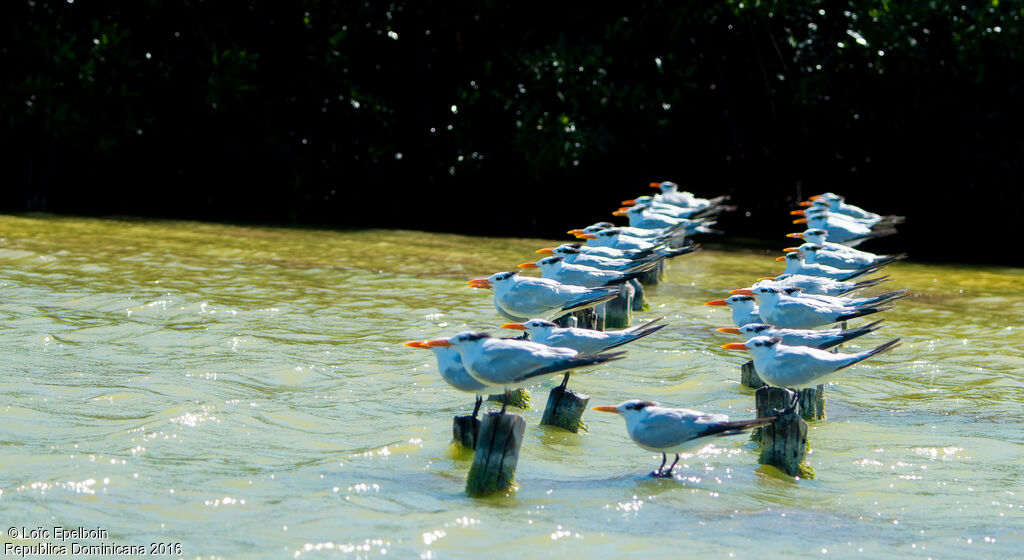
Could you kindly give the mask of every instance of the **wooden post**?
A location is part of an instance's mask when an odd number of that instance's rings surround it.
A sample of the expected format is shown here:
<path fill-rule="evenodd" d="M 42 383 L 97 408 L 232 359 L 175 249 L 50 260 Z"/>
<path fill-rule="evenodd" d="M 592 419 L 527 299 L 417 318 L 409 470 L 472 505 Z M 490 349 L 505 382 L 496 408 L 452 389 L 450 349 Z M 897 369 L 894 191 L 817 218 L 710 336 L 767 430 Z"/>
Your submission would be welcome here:
<path fill-rule="evenodd" d="M 554 320 L 558 327 L 565 328 L 574 328 L 578 326 L 578 320 L 574 313 L 563 315 L 563 316 Z"/>
<path fill-rule="evenodd" d="M 559 427 L 577 434 L 581 427 L 586 430 L 581 419 L 590 399 L 589 395 L 581 394 L 559 385 L 551 390 L 540 424 Z"/>
<path fill-rule="evenodd" d="M 824 385 L 819 385 L 815 388 L 808 388 L 799 390 L 798 393 L 800 416 L 806 420 L 826 420 Z"/>
<path fill-rule="evenodd" d="M 631 320 L 632 300 L 634 292 L 632 286 L 627 283 L 623 283 L 619 285 L 620 292 L 619 296 L 605 303 L 605 328 L 610 329 L 619 329 L 631 326 Z"/>
<path fill-rule="evenodd" d="M 752 360 L 741 365 L 741 385 L 757 389 L 764 386 L 765 384 L 760 378 L 757 373 Z"/>
<path fill-rule="evenodd" d="M 469 449 L 475 449 L 481 421 L 477 418 L 470 415 L 454 416 L 453 429 L 453 441 Z"/>
<path fill-rule="evenodd" d="M 593 307 L 596 314 L 596 320 L 595 324 L 594 329 L 604 331 L 606 327 L 607 308 L 605 302 Z"/>
<path fill-rule="evenodd" d="M 634 287 L 634 296 L 631 310 L 635 312 L 638 311 L 646 311 L 650 307 L 646 299 L 645 290 L 641 282 L 637 279 L 632 279 L 628 282 Z"/>
<path fill-rule="evenodd" d="M 473 461 L 467 477 L 465 490 L 468 495 L 476 497 L 504 491 L 510 488 L 514 477 L 526 424 L 524 417 L 514 414 L 490 412 L 483 415 Z"/>
<path fill-rule="evenodd" d="M 530 409 L 530 393 L 523 387 L 511 392 L 508 402 L 508 406 L 516 407 L 522 409 Z M 504 394 L 496 394 L 487 396 L 487 401 L 492 402 L 505 403 L 505 398 Z"/>
<path fill-rule="evenodd" d="M 664 263 L 664 259 L 659 262 L 657 267 L 643 273 L 639 278 L 640 283 L 649 286 L 658 285 L 663 275 Z"/>
<path fill-rule="evenodd" d="M 814 478 L 815 474 L 812 468 L 804 462 L 808 446 L 807 441 L 807 423 L 793 410 L 780 415 L 774 422 L 759 429 L 761 448 L 759 463 L 774 466 L 790 476 L 805 478 Z M 757 417 L 771 416 L 788 407 L 793 400 L 794 392 L 788 389 L 766 386 L 757 390 L 755 394 Z"/>

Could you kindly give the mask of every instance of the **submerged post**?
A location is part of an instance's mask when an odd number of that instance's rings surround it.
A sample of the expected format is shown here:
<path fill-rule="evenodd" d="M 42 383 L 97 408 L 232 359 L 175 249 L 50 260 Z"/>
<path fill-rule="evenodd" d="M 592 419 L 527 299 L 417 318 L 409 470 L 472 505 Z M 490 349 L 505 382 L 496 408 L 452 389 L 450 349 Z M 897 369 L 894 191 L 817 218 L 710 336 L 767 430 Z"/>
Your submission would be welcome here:
<path fill-rule="evenodd" d="M 817 387 L 798 390 L 799 407 L 801 417 L 807 420 L 826 420 L 824 385 L 818 385 Z"/>
<path fill-rule="evenodd" d="M 520 415 L 496 412 L 490 412 L 483 415 L 474 458 L 467 477 L 465 491 L 471 496 L 482 496 L 510 489 L 514 477 L 526 422 Z"/>
<path fill-rule="evenodd" d="M 752 360 L 741 365 L 741 385 L 748 387 L 757 389 L 765 385 L 757 373 Z"/>
<path fill-rule="evenodd" d="M 649 305 L 646 299 L 645 290 L 642 283 L 637 279 L 633 278 L 628 282 L 634 287 L 634 296 L 631 309 L 633 311 L 645 311 L 649 309 Z"/>
<path fill-rule="evenodd" d="M 559 427 L 577 434 L 582 426 L 582 416 L 591 397 L 568 389 L 563 385 L 559 385 L 551 390 L 540 424 Z"/>
<path fill-rule="evenodd" d="M 523 409 L 530 409 L 530 393 L 524 388 L 519 388 L 510 392 L 508 402 L 505 401 L 505 394 L 495 394 L 487 396 L 487 401 L 492 402 L 496 402 Z"/>
<path fill-rule="evenodd" d="M 605 309 L 605 329 L 618 329 L 630 327 L 631 323 L 632 302 L 634 294 L 634 289 L 629 283 L 623 283 L 619 285 L 620 292 L 618 297 L 604 303 Z"/>
<path fill-rule="evenodd" d="M 664 274 L 665 259 L 663 259 L 657 263 L 657 266 L 643 273 L 639 278 L 640 283 L 644 285 L 651 286 L 659 284 Z"/>
<path fill-rule="evenodd" d="M 807 423 L 798 415 L 797 410 L 786 410 L 794 399 L 794 392 L 788 389 L 765 386 L 755 392 L 757 418 L 779 414 L 778 418 L 771 423 L 758 429 L 758 435 L 761 446 L 759 462 L 779 469 L 790 476 L 805 478 L 814 478 L 814 470 L 805 463 L 807 447 Z"/>
<path fill-rule="evenodd" d="M 469 415 L 455 416 L 453 422 L 453 441 L 458 444 L 468 449 L 475 449 L 481 421 L 476 417 Z"/>

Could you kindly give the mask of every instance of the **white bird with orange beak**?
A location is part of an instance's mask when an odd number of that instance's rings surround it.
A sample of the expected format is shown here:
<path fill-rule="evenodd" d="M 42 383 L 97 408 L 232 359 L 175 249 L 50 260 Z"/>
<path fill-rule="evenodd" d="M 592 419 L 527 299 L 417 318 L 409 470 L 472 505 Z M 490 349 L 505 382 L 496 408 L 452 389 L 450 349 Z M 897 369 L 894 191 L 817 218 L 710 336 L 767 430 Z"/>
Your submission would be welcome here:
<path fill-rule="evenodd" d="M 757 300 L 760 322 L 780 328 L 810 329 L 891 309 L 893 307 L 877 307 L 877 303 L 873 305 L 849 306 L 842 304 L 813 298 L 825 296 L 815 296 L 803 298 L 787 295 L 781 288 L 760 286 L 752 289 L 734 290 L 738 297 L 753 297 Z M 894 299 L 895 295 L 889 299 Z"/>
<path fill-rule="evenodd" d="M 754 427 L 771 423 L 776 417 L 770 417 L 731 422 L 726 414 L 711 414 L 689 409 L 662 407 L 656 402 L 632 399 L 615 406 L 595 406 L 593 410 L 619 414 L 624 418 L 628 435 L 635 444 L 648 451 L 663 453 L 662 464 L 650 475 L 657 477 L 670 477 L 681 453 L 697 450 L 710 443 L 718 437 L 741 434 Z M 667 453 L 675 453 L 675 461 L 666 470 Z"/>
<path fill-rule="evenodd" d="M 578 351 L 568 348 L 548 346 L 534 342 L 517 339 L 494 338 L 486 333 L 465 331 L 448 338 L 435 339 L 427 341 L 428 346 L 453 347 L 460 353 L 464 368 L 474 379 L 490 387 L 503 389 L 507 394 L 512 390 L 529 385 L 561 372 L 621 359 L 625 352 L 619 352 L 596 355 L 581 355 Z"/>
<path fill-rule="evenodd" d="M 686 191 L 679 191 L 676 183 L 668 181 L 648 183 L 650 187 L 660 189 L 660 193 L 655 195 L 656 199 L 662 202 L 679 206 L 688 207 L 696 207 L 701 209 L 716 205 L 728 200 L 729 196 L 720 196 L 712 199 L 698 198 L 693 193 Z"/>
<path fill-rule="evenodd" d="M 648 256 L 639 258 L 611 258 L 589 253 L 571 245 L 564 244 L 553 248 L 543 248 L 535 252 L 539 253 L 562 257 L 566 263 L 588 266 L 605 270 L 620 271 L 627 271 L 648 263 L 655 263 L 663 259 L 672 258 L 693 252 L 699 248 L 698 243 L 677 249 L 668 249 L 660 250 Z"/>
<path fill-rule="evenodd" d="M 561 283 L 550 279 L 520 276 L 516 270 L 496 273 L 487 278 L 470 279 L 467 284 L 474 288 L 494 289 L 494 306 L 501 316 L 514 321 L 525 321 L 532 317 L 555 318 L 577 310 L 593 306 L 617 297 L 619 293 L 619 287 L 593 288 Z"/>
<path fill-rule="evenodd" d="M 833 267 L 824 265 L 807 263 L 802 253 L 798 252 L 791 252 L 776 258 L 777 261 L 784 261 L 786 264 L 784 274 L 806 275 L 811 276 L 817 276 L 834 280 L 847 281 L 860 276 L 878 271 L 882 266 L 871 266 L 853 270 L 840 269 Z"/>
<path fill-rule="evenodd" d="M 738 327 L 751 323 L 758 323 L 762 322 L 757 304 L 752 296 L 748 295 L 733 295 L 725 299 L 714 300 L 705 302 L 705 305 L 714 306 L 726 306 L 730 308 L 732 321 Z"/>
<path fill-rule="evenodd" d="M 837 296 L 848 294 L 861 289 L 877 285 L 884 282 L 889 281 L 887 276 L 853 282 L 854 281 L 840 281 L 822 277 L 799 274 L 784 274 L 773 278 L 769 277 L 759 279 L 755 286 L 764 283 L 768 285 L 776 285 L 782 287 L 794 287 L 799 288 L 806 294 L 815 294 Z"/>
<path fill-rule="evenodd" d="M 753 323 L 737 327 L 724 327 L 715 329 L 720 332 L 744 336 L 748 340 L 756 336 L 780 337 L 782 343 L 791 346 L 807 346 L 822 349 L 827 349 L 872 332 L 882 328 L 880 320 L 865 325 L 848 329 L 843 329 L 838 327 L 829 329 L 787 329 L 774 327 L 761 323 Z"/>
<path fill-rule="evenodd" d="M 787 253 L 797 251 L 804 255 L 805 264 L 818 264 L 846 270 L 853 270 L 868 267 L 880 267 L 906 258 L 907 254 L 889 255 L 876 255 L 862 251 L 857 254 L 846 252 L 838 252 L 825 249 L 824 246 L 811 243 L 805 243 L 797 247 L 783 249 Z"/>
<path fill-rule="evenodd" d="M 665 242 L 660 240 L 652 241 L 622 233 L 616 228 L 610 228 L 594 233 L 586 233 L 575 235 L 579 239 L 585 239 L 587 246 L 600 247 L 607 247 L 628 250 L 656 250 L 663 247 Z"/>
<path fill-rule="evenodd" d="M 781 337 L 756 336 L 742 343 L 730 343 L 721 346 L 725 349 L 747 350 L 752 354 L 755 369 L 763 381 L 770 386 L 797 389 L 813 387 L 828 382 L 836 372 L 896 346 L 900 339 L 895 339 L 867 351 L 856 353 L 839 353 L 803 346 L 789 346 L 781 343 Z"/>
<path fill-rule="evenodd" d="M 645 324 L 621 330 L 602 331 L 574 327 L 568 328 L 563 328 L 550 321 L 539 319 L 533 319 L 524 323 L 512 323 L 500 325 L 502 328 L 525 331 L 529 335 L 529 340 L 546 345 L 571 348 L 584 355 L 597 354 L 637 340 L 653 333 L 667 326 L 666 324 L 653 325 L 660 318 Z"/>
<path fill-rule="evenodd" d="M 871 227 L 846 220 L 832 220 L 827 213 L 820 213 L 797 219 L 792 222 L 796 224 L 806 224 L 809 229 L 824 229 L 828 234 L 828 238 L 834 242 L 854 247 L 865 240 L 894 234 L 898 232 L 890 225 L 881 224 Z"/>
<path fill-rule="evenodd" d="M 548 278 L 559 282 L 594 288 L 619 284 L 644 275 L 646 271 L 653 269 L 657 266 L 657 261 L 642 263 L 626 271 L 611 271 L 584 265 L 567 263 L 562 256 L 550 256 L 535 262 L 522 263 L 516 266 L 523 268 L 538 268 L 541 272 L 542 278 Z"/>
<path fill-rule="evenodd" d="M 617 226 L 610 222 L 599 222 L 583 228 L 571 229 L 567 233 L 574 235 L 589 233 L 594 234 L 607 229 L 618 229 L 620 233 L 649 240 L 660 238 L 659 240 L 666 240 L 676 235 L 683 235 L 683 232 L 677 232 L 679 228 L 652 229 L 636 228 L 625 226 Z"/>
<path fill-rule="evenodd" d="M 437 361 L 438 371 L 444 381 L 457 390 L 475 394 L 476 400 L 472 415 L 475 419 L 479 411 L 482 401 L 482 394 L 487 391 L 488 386 L 472 377 L 463 365 L 461 356 L 455 348 L 440 345 L 430 346 L 428 341 L 411 341 L 404 343 L 405 346 L 431 350 Z"/>

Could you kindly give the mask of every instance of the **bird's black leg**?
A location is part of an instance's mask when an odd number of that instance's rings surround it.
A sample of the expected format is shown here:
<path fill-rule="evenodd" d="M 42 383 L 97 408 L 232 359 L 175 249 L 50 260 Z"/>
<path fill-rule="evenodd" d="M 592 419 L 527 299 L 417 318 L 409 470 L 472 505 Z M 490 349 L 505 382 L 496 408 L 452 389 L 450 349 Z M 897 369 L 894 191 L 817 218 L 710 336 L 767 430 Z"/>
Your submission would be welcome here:
<path fill-rule="evenodd" d="M 663 460 L 661 464 L 658 469 L 657 469 L 651 473 L 652 476 L 657 477 L 662 476 L 662 471 L 667 461 L 667 457 L 665 453 L 663 451 Z"/>
<path fill-rule="evenodd" d="M 678 452 L 675 456 L 675 460 L 674 461 L 669 468 L 667 472 L 668 473 L 664 472 L 663 471 L 662 476 L 668 477 L 671 477 L 674 468 L 678 462 L 680 458 Z"/>
<path fill-rule="evenodd" d="M 563 390 L 566 388 L 571 372 L 567 371 L 564 376 L 563 380 L 560 386 Z"/>
<path fill-rule="evenodd" d="M 502 407 L 500 411 L 500 415 L 504 415 L 509 401 L 511 397 L 511 393 L 506 387 L 504 394 L 503 403 Z"/>
<path fill-rule="evenodd" d="M 482 395 L 478 394 L 476 397 L 475 406 L 473 410 L 472 417 L 476 418 L 478 414 L 482 404 L 483 400 Z"/>

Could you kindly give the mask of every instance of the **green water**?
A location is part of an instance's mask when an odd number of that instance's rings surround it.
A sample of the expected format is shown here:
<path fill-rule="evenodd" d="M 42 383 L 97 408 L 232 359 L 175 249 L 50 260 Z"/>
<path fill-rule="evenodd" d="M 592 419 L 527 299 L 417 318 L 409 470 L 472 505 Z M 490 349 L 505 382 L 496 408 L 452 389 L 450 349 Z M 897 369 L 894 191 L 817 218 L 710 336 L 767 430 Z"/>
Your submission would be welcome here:
<path fill-rule="evenodd" d="M 848 370 L 827 390 L 829 420 L 812 424 L 809 437 L 817 479 L 793 481 L 757 464 L 756 448 L 738 436 L 683 459 L 674 480 L 647 478 L 660 459 L 632 445 L 618 416 L 587 413 L 588 434 L 538 427 L 541 409 L 522 412 L 528 422 L 514 492 L 478 501 L 462 494 L 471 456 L 450 447 L 452 415 L 469 410 L 473 399 L 442 384 L 429 353 L 400 344 L 472 328 L 497 330 L 490 292 L 469 289 L 464 280 L 513 267 L 553 241 L 485 239 L 401 231 L 336 232 L 163 222 L 0 216 L 0 458 L 0 528 L 105 528 L 107 544 L 181 543 L 183 557 L 515 558 L 544 556 L 613 557 L 651 553 L 713 558 L 790 556 L 992 558 L 1019 555 L 1024 548 L 1024 270 L 902 264 L 890 266 L 891 288 L 909 287 L 913 295 L 885 314 L 886 328 L 846 348 L 857 349 L 902 336 L 899 348 Z M 628 358 L 574 377 L 573 388 L 592 395 L 592 406 L 642 398 L 748 418 L 753 414 L 753 392 L 737 384 L 744 354 L 717 348 L 735 338 L 710 330 L 730 323 L 722 309 L 701 305 L 782 267 L 770 255 L 724 248 L 700 252 L 674 261 L 666 282 L 650 291 L 648 319 L 665 314 L 671 327 L 628 347 Z M 55 542 L 2 536 L 3 544 Z M 533 391 L 541 407 L 551 382 Z"/>

